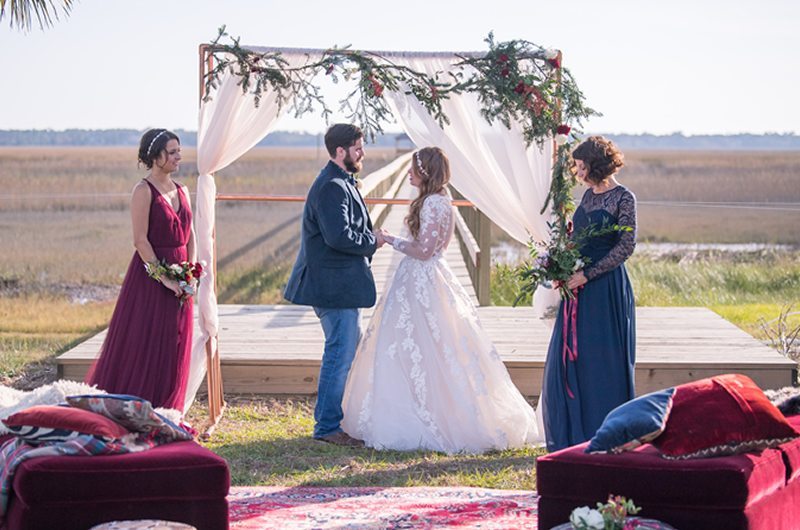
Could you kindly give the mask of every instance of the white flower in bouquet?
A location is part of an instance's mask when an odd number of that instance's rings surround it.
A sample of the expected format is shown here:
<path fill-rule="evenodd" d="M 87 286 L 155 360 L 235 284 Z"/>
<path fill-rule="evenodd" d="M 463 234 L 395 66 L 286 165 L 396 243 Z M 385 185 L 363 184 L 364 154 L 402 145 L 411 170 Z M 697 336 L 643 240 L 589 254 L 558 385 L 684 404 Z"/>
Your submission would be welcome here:
<path fill-rule="evenodd" d="M 597 510 L 591 509 L 587 506 L 583 506 L 574 509 L 570 515 L 570 522 L 575 530 L 604 530 L 605 526 L 605 522 L 601 513 Z"/>
<path fill-rule="evenodd" d="M 176 276 L 180 276 L 183 272 L 183 268 L 180 264 L 177 263 L 169 265 L 169 268 L 172 274 Z"/>
<path fill-rule="evenodd" d="M 585 265 L 584 261 L 580 258 L 578 258 L 575 263 L 574 268 L 573 266 L 573 271 L 577 271 L 583 268 Z"/>

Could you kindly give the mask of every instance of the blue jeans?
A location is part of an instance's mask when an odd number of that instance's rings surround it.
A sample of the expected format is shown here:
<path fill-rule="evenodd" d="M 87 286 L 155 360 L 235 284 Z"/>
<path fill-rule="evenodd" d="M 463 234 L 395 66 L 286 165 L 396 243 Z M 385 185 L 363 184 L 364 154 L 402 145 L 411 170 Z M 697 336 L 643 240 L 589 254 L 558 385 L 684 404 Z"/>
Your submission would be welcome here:
<path fill-rule="evenodd" d="M 342 404 L 344 389 L 360 336 L 359 320 L 359 308 L 338 309 L 313 307 L 320 320 L 325 337 L 325 343 L 319 378 L 317 400 L 314 413 L 315 424 L 313 437 L 317 438 L 341 431 L 340 423 L 343 417 Z"/>

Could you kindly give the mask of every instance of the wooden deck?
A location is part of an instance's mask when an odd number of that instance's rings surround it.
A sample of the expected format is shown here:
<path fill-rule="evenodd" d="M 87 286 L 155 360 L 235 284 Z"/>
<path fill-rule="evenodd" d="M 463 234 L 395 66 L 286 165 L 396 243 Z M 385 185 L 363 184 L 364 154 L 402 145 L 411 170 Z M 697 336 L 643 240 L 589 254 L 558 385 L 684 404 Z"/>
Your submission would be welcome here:
<path fill-rule="evenodd" d="M 636 389 L 639 394 L 714 375 L 733 372 L 746 374 L 763 388 L 776 388 L 792 384 L 796 364 L 758 341 L 711 311 L 703 308 L 646 308 L 637 308 L 637 344 Z M 220 305 L 219 310 L 219 340 L 225 393 L 284 394 L 311 394 L 315 392 L 323 345 L 323 336 L 318 320 L 310 308 L 290 305 L 261 306 L 243 305 Z M 526 396 L 539 396 L 552 322 L 535 318 L 531 307 L 478 307 L 483 326 L 495 344 L 515 383 Z M 60 378 L 81 380 L 100 348 L 105 331 L 58 357 L 58 374 Z M 373 269 L 379 294 L 383 291 L 402 255 L 388 247 L 378 250 L 373 260 Z M 462 283 L 474 293 L 457 244 L 451 244 L 446 257 Z M 394 207 L 384 223 L 394 234 L 400 231 L 405 209 Z M 363 311 L 363 328 L 368 322 L 372 309 Z"/>
<path fill-rule="evenodd" d="M 763 388 L 778 388 L 792 383 L 795 364 L 707 309 L 701 308 L 645 308 L 637 308 L 637 346 L 636 387 L 639 394 L 722 373 L 742 373 L 751 377 Z M 318 320 L 310 308 L 288 305 L 267 306 L 221 305 L 220 310 L 220 346 L 225 393 L 290 394 L 311 394 L 315 392 L 324 338 Z M 478 307 L 482 324 L 494 342 L 514 381 L 524 394 L 535 397 L 540 393 L 544 361 L 550 334 L 549 322 L 534 318 L 532 308 Z M 81 380 L 101 345 L 105 331 L 58 357 L 59 378 Z"/>

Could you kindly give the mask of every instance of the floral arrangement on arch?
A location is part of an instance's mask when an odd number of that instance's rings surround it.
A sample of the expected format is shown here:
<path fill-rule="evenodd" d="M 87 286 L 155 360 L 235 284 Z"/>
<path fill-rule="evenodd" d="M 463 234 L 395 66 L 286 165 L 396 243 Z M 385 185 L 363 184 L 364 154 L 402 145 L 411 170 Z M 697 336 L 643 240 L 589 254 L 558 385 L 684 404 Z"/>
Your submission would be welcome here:
<path fill-rule="evenodd" d="M 575 207 L 570 189 L 577 183 L 569 171 L 571 144 L 578 138 L 580 125 L 587 118 L 598 113 L 585 105 L 583 95 L 569 70 L 563 67 L 561 53 L 523 40 L 496 42 L 491 32 L 485 40 L 489 49 L 483 54 L 456 55 L 455 68 L 447 73 L 439 72 L 429 75 L 395 63 L 377 53 L 334 47 L 326 50 L 320 58 L 292 68 L 279 51 L 258 52 L 241 47 L 238 38 L 231 37 L 223 25 L 208 49 L 214 63 L 205 76 L 204 100 L 210 100 L 225 71 L 238 77 L 243 92 L 252 94 L 257 106 L 262 94 L 268 91 L 275 93 L 278 106 L 289 105 L 295 116 L 319 110 L 326 119 L 332 114 L 314 80 L 316 74 L 328 75 L 335 81 L 354 81 L 355 88 L 338 104 L 348 113 L 347 120 L 360 125 L 367 137 L 373 139 L 384 131 L 382 126 L 392 116 L 384 95 L 386 90 L 400 91 L 413 95 L 442 127 L 449 122 L 441 103 L 456 94 L 475 93 L 481 104 L 481 113 L 488 122 L 500 121 L 508 128 L 513 121 L 520 124 L 527 145 L 555 141 L 557 148 L 549 193 L 541 209 L 542 214 L 550 205 L 556 220 L 551 230 L 551 238 L 564 238 L 568 219 Z"/>

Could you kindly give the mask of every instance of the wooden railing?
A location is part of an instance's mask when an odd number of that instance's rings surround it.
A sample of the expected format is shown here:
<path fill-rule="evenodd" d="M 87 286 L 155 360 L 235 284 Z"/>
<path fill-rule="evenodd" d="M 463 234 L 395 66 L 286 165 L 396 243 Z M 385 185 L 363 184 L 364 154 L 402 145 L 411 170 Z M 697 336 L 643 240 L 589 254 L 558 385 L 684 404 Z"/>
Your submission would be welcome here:
<path fill-rule="evenodd" d="M 491 245 L 491 222 L 488 217 L 470 203 L 469 205 L 461 205 L 463 196 L 451 187 L 451 191 L 456 207 L 456 233 L 458 237 L 462 254 L 480 306 L 491 305 L 490 287 Z"/>
<path fill-rule="evenodd" d="M 479 305 L 490 305 L 490 263 L 491 221 L 469 201 L 464 199 L 456 190 L 451 188 L 451 192 L 454 198 L 453 204 L 456 208 L 456 235 Z M 360 191 L 366 202 L 370 207 L 370 216 L 375 227 L 380 227 L 386 216 L 391 205 L 407 205 L 411 200 L 395 198 L 406 177 L 412 154 L 407 152 L 385 166 L 362 179 Z M 256 195 L 235 195 L 217 194 L 216 201 L 253 201 L 304 202 L 306 197 L 298 196 Z"/>

